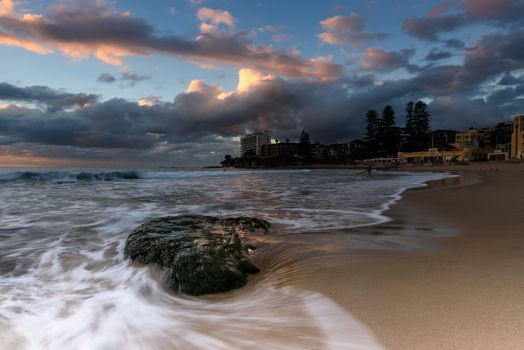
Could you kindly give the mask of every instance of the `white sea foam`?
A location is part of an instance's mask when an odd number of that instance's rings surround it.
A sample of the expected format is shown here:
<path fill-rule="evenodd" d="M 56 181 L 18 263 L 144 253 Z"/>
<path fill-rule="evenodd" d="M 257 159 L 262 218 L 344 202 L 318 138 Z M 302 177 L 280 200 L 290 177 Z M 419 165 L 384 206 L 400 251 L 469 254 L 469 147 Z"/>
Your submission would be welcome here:
<path fill-rule="evenodd" d="M 369 330 L 334 302 L 319 294 L 275 285 L 270 278 L 232 293 L 226 298 L 191 298 L 169 293 L 160 286 L 161 275 L 151 269 L 134 267 L 123 257 L 123 246 L 130 231 L 146 219 L 158 216 L 194 213 L 224 216 L 253 215 L 281 224 L 279 233 L 319 231 L 373 224 L 389 220 L 382 213 L 407 188 L 423 185 L 424 181 L 441 178 L 441 174 L 398 174 L 378 173 L 368 177 L 357 177 L 346 171 L 227 171 L 183 171 L 137 172 L 137 176 L 122 176 L 123 172 L 79 172 L 51 171 L 21 176 L 19 172 L 0 172 L 0 333 L 0 349 L 247 349 L 377 349 L 381 347 Z M 355 239 L 381 244 L 372 237 L 356 237 Z"/>

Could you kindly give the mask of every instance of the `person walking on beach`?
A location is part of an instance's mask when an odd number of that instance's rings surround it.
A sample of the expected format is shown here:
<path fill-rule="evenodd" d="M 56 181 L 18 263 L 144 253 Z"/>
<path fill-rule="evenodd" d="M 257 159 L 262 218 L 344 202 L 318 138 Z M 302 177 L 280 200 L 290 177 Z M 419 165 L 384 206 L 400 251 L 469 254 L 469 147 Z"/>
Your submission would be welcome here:
<path fill-rule="evenodd" d="M 371 174 L 372 168 L 372 167 L 373 166 L 369 165 L 367 170 L 368 174 Z"/>

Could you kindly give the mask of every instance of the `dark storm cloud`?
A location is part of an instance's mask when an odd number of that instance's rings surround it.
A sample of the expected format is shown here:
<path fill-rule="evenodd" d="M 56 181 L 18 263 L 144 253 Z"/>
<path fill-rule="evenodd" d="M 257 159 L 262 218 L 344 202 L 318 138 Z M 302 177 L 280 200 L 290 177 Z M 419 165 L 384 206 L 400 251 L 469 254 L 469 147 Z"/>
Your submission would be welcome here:
<path fill-rule="evenodd" d="M 346 83 L 356 88 L 364 88 L 372 86 L 376 80 L 375 76 L 370 74 L 358 75 L 354 75 L 346 78 Z"/>
<path fill-rule="evenodd" d="M 487 76 L 519 69 L 524 68 L 524 50 L 522 50 L 524 43 L 524 30 L 520 29 L 516 29 L 507 33 L 493 33 L 486 35 L 473 47 L 466 50 L 465 57 L 464 68 L 472 75 L 479 77 Z"/>
<path fill-rule="evenodd" d="M 524 30 L 514 30 L 507 33 L 503 32 L 492 33 L 484 36 L 472 47 L 465 49 L 463 65 L 445 65 L 430 67 L 420 71 L 418 75 L 408 80 L 398 80 L 395 84 L 409 84 L 413 90 L 435 95 L 458 94 L 472 91 L 478 89 L 480 84 L 491 78 L 503 73 L 524 68 L 524 52 L 520 49 L 524 43 Z"/>
<path fill-rule="evenodd" d="M 465 130 L 471 127 L 488 127 L 493 126 L 497 123 L 505 120 L 504 115 L 498 106 L 489 104 L 483 99 L 465 99 L 460 95 L 456 96 L 438 96 L 430 105 L 432 116 L 432 124 L 434 129 L 446 129 Z"/>
<path fill-rule="evenodd" d="M 504 86 L 515 85 L 520 84 L 524 84 L 524 76 L 515 77 L 510 73 L 506 73 L 500 80 L 498 83 L 499 85 Z"/>
<path fill-rule="evenodd" d="M 439 40 L 441 33 L 450 32 L 464 26 L 476 23 L 483 22 L 492 23 L 496 25 L 505 27 L 512 24 L 516 24 L 520 25 L 524 23 L 524 2 L 521 0 L 463 0 L 461 3 L 461 9 L 460 13 L 442 14 L 446 11 L 431 11 L 426 17 L 420 18 L 411 18 L 403 22 L 403 29 L 411 35 L 421 39 L 435 41 Z M 446 10 L 451 7 L 447 7 Z"/>
<path fill-rule="evenodd" d="M 43 86 L 18 87 L 4 82 L 5 83 L 0 83 L 0 100 L 17 101 L 40 103 L 46 105 L 50 111 L 54 112 L 64 108 L 79 107 L 83 107 L 96 102 L 98 98 L 98 95 L 81 93 L 78 94 L 68 93 L 56 90 Z"/>
<path fill-rule="evenodd" d="M 258 86 L 249 93 L 236 93 L 224 100 L 219 100 L 212 89 L 203 89 L 199 91 L 177 95 L 174 101 L 153 106 L 143 106 L 121 99 L 112 99 L 80 110 L 51 113 L 44 111 L 13 106 L 0 110 L 0 135 L 10 137 L 10 143 L 33 143 L 43 145 L 56 145 L 86 148 L 124 149 L 129 148 L 154 151 L 163 149 L 174 150 L 182 144 L 216 142 L 216 137 L 229 138 L 243 134 L 246 129 L 267 129 L 280 139 L 297 138 L 302 129 L 310 130 L 315 140 L 324 142 L 347 139 L 348 135 L 358 135 L 359 128 L 352 123 L 346 90 L 339 84 L 292 82 L 277 79 Z"/>
<path fill-rule="evenodd" d="M 133 126 L 133 122 L 141 113 L 129 108 L 133 104 L 117 100 L 110 100 L 95 106 L 73 111 L 62 111 L 51 113 L 44 111 L 13 106 L 0 110 L 0 134 L 9 136 L 17 142 L 26 142 L 53 145 L 64 145 L 87 148 L 91 147 L 114 148 L 145 148 L 150 147 L 154 140 L 150 137 L 138 126 Z M 115 105 L 119 105 L 118 112 L 114 109 Z"/>
<path fill-rule="evenodd" d="M 331 62 L 331 58 L 319 58 L 305 59 L 295 51 L 276 51 L 266 46 L 258 46 L 249 41 L 244 33 L 219 34 L 208 32 L 199 34 L 196 39 L 182 37 L 169 34 L 158 34 L 153 26 L 142 19 L 118 13 L 113 9 L 85 1 L 85 6 L 74 7 L 63 5 L 55 5 L 53 11 L 45 17 L 31 16 L 12 16 L 0 17 L 0 40 L 9 45 L 20 46 L 37 53 L 48 53 L 52 50 L 57 50 L 76 58 L 83 58 L 91 54 L 104 62 L 122 66 L 124 58 L 130 55 L 149 55 L 156 53 L 184 57 L 204 63 L 225 63 L 245 66 L 261 70 L 267 70 L 287 76 L 304 77 L 326 80 L 338 79 L 342 74 L 342 67 Z"/>
<path fill-rule="evenodd" d="M 347 95 L 347 91 L 339 84 L 308 83 L 303 81 L 293 82 L 281 80 L 265 81 L 249 94 L 235 94 L 226 100 L 218 100 L 212 89 L 204 89 L 200 92 L 185 94 L 179 94 L 172 105 L 179 115 L 177 121 L 179 137 L 199 135 L 203 132 L 209 133 L 213 132 L 225 137 L 242 135 L 246 129 L 263 130 L 270 130 L 278 139 L 297 138 L 302 129 L 310 130 L 314 139 L 318 141 L 327 141 L 344 137 L 350 134 L 355 134 L 359 131 L 350 122 Z"/>

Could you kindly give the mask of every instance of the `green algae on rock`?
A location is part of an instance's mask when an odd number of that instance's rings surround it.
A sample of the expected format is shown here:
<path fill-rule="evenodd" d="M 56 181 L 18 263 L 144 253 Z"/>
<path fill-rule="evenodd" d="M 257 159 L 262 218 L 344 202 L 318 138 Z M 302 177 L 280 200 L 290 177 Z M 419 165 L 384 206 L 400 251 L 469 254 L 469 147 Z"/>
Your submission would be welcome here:
<path fill-rule="evenodd" d="M 222 292 L 241 287 L 247 283 L 247 274 L 259 273 L 260 269 L 247 257 L 247 249 L 240 240 L 248 233 L 267 233 L 271 223 L 264 220 L 249 217 L 219 218 L 209 216 L 189 215 L 190 216 L 164 217 L 149 220 L 138 227 L 128 236 L 125 247 L 125 255 L 134 261 L 144 264 L 156 264 L 167 271 L 167 282 L 169 287 L 186 294 L 193 295 Z"/>

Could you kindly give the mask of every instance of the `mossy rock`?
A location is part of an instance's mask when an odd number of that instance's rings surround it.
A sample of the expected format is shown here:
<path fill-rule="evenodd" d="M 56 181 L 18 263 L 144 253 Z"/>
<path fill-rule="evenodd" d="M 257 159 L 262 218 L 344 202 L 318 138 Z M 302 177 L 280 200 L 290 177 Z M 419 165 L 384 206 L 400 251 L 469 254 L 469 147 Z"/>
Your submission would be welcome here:
<path fill-rule="evenodd" d="M 125 247 L 125 255 L 134 261 L 144 264 L 155 264 L 160 267 L 167 270 L 167 285 L 175 290 L 191 295 L 200 295 L 210 293 L 223 292 L 244 286 L 247 282 L 247 274 L 259 273 L 260 269 L 251 261 L 241 240 L 247 233 L 267 233 L 271 223 L 264 220 L 249 217 L 219 218 L 209 216 L 189 215 L 191 216 L 163 217 L 150 220 L 137 227 L 128 237 Z"/>

